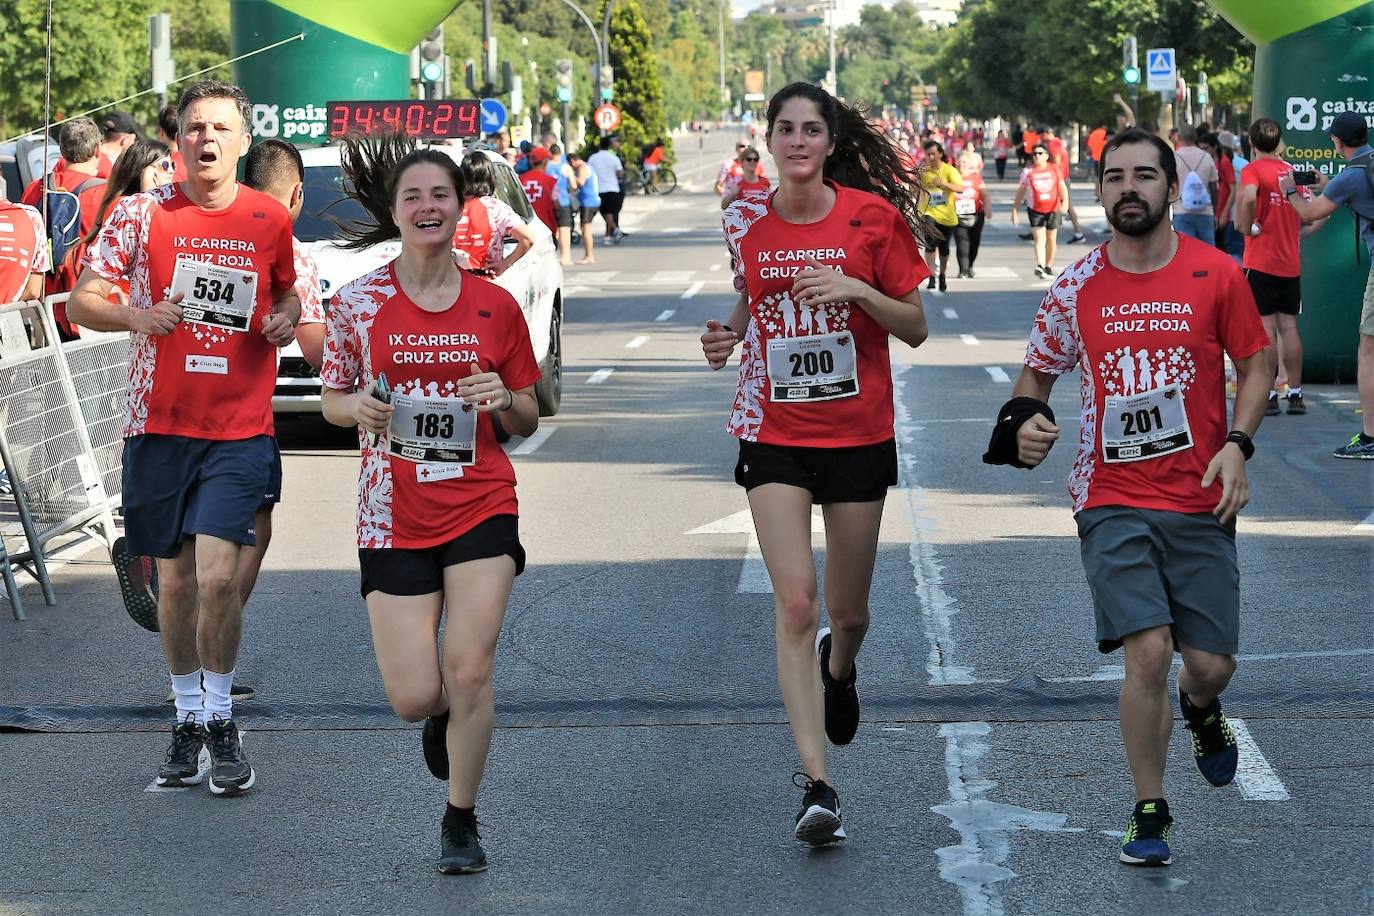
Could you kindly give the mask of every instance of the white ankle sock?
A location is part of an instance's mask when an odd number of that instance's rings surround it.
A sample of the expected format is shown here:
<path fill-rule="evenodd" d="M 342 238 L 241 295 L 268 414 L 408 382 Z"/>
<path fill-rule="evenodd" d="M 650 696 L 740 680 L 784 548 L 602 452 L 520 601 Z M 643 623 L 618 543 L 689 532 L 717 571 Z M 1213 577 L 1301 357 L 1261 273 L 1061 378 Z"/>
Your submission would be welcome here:
<path fill-rule="evenodd" d="M 1298 387 L 1290 387 L 1288 393 L 1289 397 L 1302 395 L 1302 390 L 1300 386 Z"/>
<path fill-rule="evenodd" d="M 217 715 L 224 719 L 232 719 L 231 690 L 235 673 L 232 669 L 229 673 L 220 674 L 206 669 L 204 673 L 205 697 L 205 715 L 207 719 Z"/>
<path fill-rule="evenodd" d="M 207 721 L 201 681 L 202 671 L 198 669 L 193 672 L 181 675 L 171 674 L 171 683 L 175 698 L 176 715 L 178 723 L 182 722 L 188 714 L 194 715 L 196 723 L 203 725 Z"/>

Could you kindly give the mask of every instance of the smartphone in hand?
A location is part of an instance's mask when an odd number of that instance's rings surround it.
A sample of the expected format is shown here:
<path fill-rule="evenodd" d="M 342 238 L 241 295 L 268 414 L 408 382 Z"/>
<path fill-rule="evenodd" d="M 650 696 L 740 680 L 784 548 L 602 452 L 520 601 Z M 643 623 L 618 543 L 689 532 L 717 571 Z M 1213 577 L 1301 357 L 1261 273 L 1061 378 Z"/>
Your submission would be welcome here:
<path fill-rule="evenodd" d="M 371 397 L 383 403 L 390 404 L 392 395 L 385 373 L 381 372 L 377 377 L 370 393 Z M 376 433 L 370 434 L 370 444 L 375 447 L 378 441 L 378 437 Z"/>

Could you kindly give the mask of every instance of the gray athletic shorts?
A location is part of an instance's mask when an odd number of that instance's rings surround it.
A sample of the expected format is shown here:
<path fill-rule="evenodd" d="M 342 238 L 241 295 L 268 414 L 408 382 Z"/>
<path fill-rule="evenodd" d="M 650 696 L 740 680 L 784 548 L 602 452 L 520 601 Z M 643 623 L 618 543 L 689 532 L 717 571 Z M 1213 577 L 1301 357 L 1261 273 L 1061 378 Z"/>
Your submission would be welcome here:
<path fill-rule="evenodd" d="M 1224 525 L 1209 513 L 1192 514 L 1104 505 L 1077 513 L 1082 560 L 1094 601 L 1098 647 L 1105 654 L 1116 650 L 1126 635 L 1159 626 L 1171 626 L 1175 643 L 1221 655 L 1236 654 L 1239 634 L 1239 582 L 1234 521 Z"/>

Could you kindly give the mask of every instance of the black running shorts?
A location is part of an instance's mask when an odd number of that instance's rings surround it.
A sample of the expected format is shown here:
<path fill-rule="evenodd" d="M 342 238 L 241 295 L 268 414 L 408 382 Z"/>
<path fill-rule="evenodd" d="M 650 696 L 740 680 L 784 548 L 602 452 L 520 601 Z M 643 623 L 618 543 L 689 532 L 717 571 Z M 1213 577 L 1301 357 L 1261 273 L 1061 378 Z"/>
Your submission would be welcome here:
<path fill-rule="evenodd" d="M 898 471 L 896 447 L 894 439 L 871 445 L 835 448 L 769 445 L 741 440 L 734 480 L 747 491 L 766 483 L 779 483 L 808 490 L 812 495 L 812 503 L 821 505 L 844 502 L 868 502 L 883 499 L 889 487 L 897 485 Z"/>
<path fill-rule="evenodd" d="M 445 568 L 474 560 L 509 555 L 515 564 L 517 577 L 523 571 L 527 557 L 518 537 L 518 518 L 513 515 L 500 515 L 488 519 L 450 541 L 427 548 L 360 548 L 361 592 L 364 598 L 372 591 L 379 591 L 389 595 L 406 596 L 427 595 L 443 591 L 443 573 Z"/>
<path fill-rule="evenodd" d="M 1062 225 L 1062 215 L 1059 211 L 1041 212 L 1028 209 L 1029 225 L 1033 228 L 1045 228 L 1051 230 L 1056 230 Z"/>
<path fill-rule="evenodd" d="M 1277 314 L 1296 315 L 1301 314 L 1301 288 L 1299 276 L 1289 277 L 1278 276 L 1247 268 L 1245 274 L 1255 299 L 1258 311 L 1261 316 L 1269 316 Z"/>

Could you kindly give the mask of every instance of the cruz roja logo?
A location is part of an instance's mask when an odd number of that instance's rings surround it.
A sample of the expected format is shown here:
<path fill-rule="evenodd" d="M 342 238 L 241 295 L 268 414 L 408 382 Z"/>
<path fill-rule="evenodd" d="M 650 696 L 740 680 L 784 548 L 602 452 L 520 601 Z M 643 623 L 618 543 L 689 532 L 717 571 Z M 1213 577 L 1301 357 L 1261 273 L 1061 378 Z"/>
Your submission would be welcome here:
<path fill-rule="evenodd" d="M 1290 97 L 1287 102 L 1287 130 L 1310 131 L 1316 129 L 1318 121 L 1317 102 L 1316 98 Z"/>

